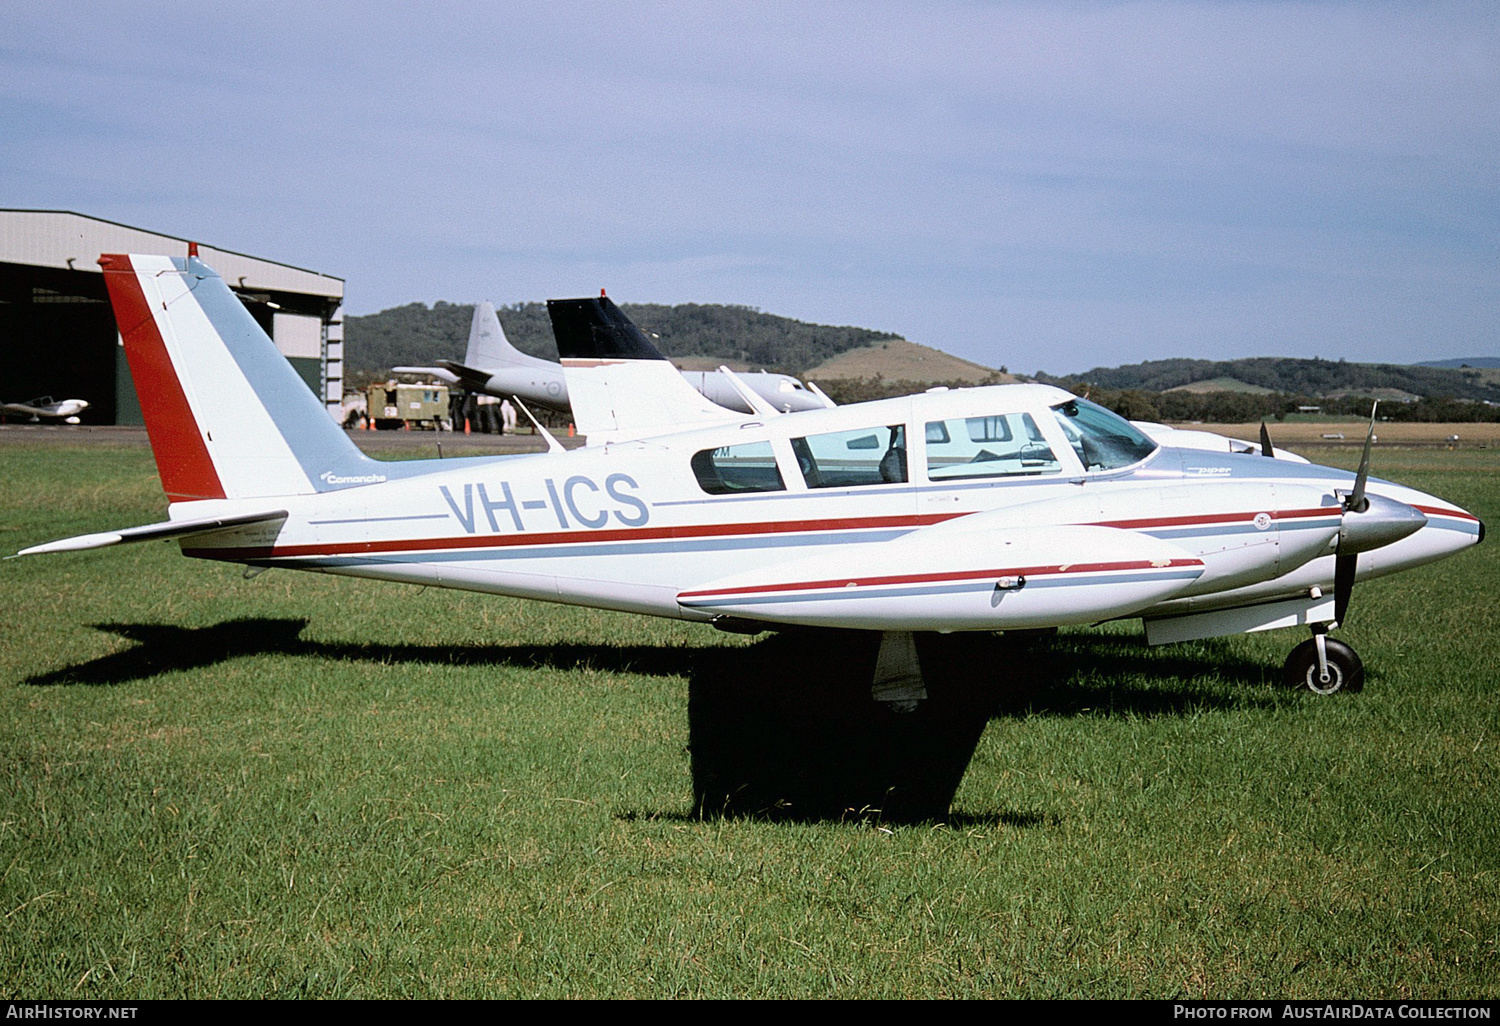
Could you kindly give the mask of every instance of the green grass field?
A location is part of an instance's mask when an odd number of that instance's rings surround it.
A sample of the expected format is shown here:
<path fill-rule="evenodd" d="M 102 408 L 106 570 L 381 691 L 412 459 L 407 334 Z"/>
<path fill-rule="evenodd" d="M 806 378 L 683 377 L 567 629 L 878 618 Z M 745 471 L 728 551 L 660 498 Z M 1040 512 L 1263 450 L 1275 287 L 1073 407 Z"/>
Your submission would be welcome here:
<path fill-rule="evenodd" d="M 273 571 L 245 581 L 236 568 L 187 560 L 165 543 L 3 562 L 0 616 L 0 988 L 9 998 L 338 997 L 1494 997 L 1500 994 L 1500 608 L 1500 550 L 1493 541 L 1452 560 L 1359 589 L 1343 636 L 1361 652 L 1370 676 L 1364 693 L 1323 698 L 1278 687 L 1280 663 L 1302 633 L 1284 631 L 1147 650 L 1132 625 L 1029 644 L 976 635 L 923 639 L 932 700 L 912 717 L 894 717 L 862 700 L 874 648 L 851 635 L 726 636 L 702 627 L 466 594 Z M 16 444 L 0 449 L 0 549 L 159 519 L 165 506 L 145 449 Z M 1500 521 L 1500 463 L 1492 453 L 1382 450 L 1377 470 Z"/>

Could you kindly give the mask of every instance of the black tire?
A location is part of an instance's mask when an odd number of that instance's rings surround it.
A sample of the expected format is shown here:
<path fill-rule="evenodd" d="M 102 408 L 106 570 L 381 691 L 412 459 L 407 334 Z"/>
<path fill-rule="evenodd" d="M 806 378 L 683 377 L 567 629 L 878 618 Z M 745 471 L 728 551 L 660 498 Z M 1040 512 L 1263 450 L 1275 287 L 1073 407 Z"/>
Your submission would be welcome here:
<path fill-rule="evenodd" d="M 1330 679 L 1326 682 L 1320 679 L 1319 663 L 1315 639 L 1309 639 L 1292 650 L 1284 665 L 1284 678 L 1287 685 L 1294 688 L 1305 688 L 1317 694 L 1353 693 L 1361 690 L 1364 683 L 1364 671 L 1361 659 L 1348 645 L 1331 638 L 1325 638 L 1325 651 Z"/>

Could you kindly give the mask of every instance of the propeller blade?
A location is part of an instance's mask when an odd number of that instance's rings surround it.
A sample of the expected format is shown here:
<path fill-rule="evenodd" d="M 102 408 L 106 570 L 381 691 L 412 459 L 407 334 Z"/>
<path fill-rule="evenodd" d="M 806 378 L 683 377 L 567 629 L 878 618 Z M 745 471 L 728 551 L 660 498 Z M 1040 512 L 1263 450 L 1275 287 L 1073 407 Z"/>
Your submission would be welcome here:
<path fill-rule="evenodd" d="M 1274 450 L 1267 426 L 1263 420 L 1260 425 L 1261 456 L 1274 458 Z"/>
<path fill-rule="evenodd" d="M 1363 512 L 1368 508 L 1365 492 L 1375 427 L 1378 402 L 1373 402 L 1369 428 L 1353 491 L 1346 497 L 1344 505 L 1346 510 L 1358 513 Z"/>
<path fill-rule="evenodd" d="M 1336 554 L 1334 595 L 1335 607 L 1334 621 L 1340 625 L 1344 623 L 1356 575 L 1358 555 L 1352 554 Z"/>

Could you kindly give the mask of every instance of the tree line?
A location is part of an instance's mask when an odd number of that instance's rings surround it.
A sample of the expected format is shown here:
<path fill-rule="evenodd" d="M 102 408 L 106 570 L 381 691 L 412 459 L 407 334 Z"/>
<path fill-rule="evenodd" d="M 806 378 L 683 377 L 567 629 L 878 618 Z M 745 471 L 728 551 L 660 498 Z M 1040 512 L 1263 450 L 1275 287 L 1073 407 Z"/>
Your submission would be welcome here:
<path fill-rule="evenodd" d="M 1370 413 L 1372 399 L 1368 396 L 1348 395 L 1336 398 L 1280 393 L 1248 393 L 1223 391 L 1203 393 L 1177 392 L 1153 393 L 1138 389 L 1113 389 L 1067 378 L 1050 382 L 1104 406 L 1131 420 L 1165 422 L 1245 423 L 1260 420 L 1280 420 L 1312 405 L 1323 415 L 1365 419 Z M 1448 397 L 1425 397 L 1411 402 L 1382 401 L 1379 407 L 1380 419 L 1397 422 L 1500 422 L 1500 405 Z M 935 387 L 934 383 L 879 378 L 819 379 L 817 383 L 836 402 L 843 404 L 907 395 Z M 971 382 L 953 381 L 939 384 L 954 388 L 971 387 Z"/>
<path fill-rule="evenodd" d="M 1180 392 L 1151 393 L 1134 389 L 1112 389 L 1072 382 L 1069 389 L 1117 412 L 1128 419 L 1158 422 L 1244 423 L 1262 420 L 1282 420 L 1306 407 L 1316 407 L 1321 415 L 1367 419 L 1373 400 L 1368 396 L 1317 397 L 1303 394 L 1219 392 L 1198 393 Z M 1407 401 L 1382 401 L 1377 412 L 1382 420 L 1401 422 L 1500 422 L 1500 406 L 1478 401 L 1439 396 Z"/>
<path fill-rule="evenodd" d="M 799 376 L 842 352 L 901 338 L 896 334 L 849 326 L 820 325 L 764 313 L 752 307 L 714 304 L 621 304 L 622 311 L 650 336 L 661 351 L 669 357 L 705 356 L 746 362 L 756 368 Z M 351 377 L 377 377 L 397 365 L 429 365 L 438 359 L 462 360 L 466 347 L 474 306 L 440 301 L 435 304 L 411 303 L 369 315 L 345 317 L 345 369 Z M 523 352 L 556 361 L 557 351 L 545 303 L 529 302 L 496 308 L 508 340 Z"/>
<path fill-rule="evenodd" d="M 1500 401 L 1500 385 L 1494 384 L 1479 370 L 1472 368 L 1444 368 L 1414 365 L 1373 364 L 1298 358 L 1263 357 L 1221 361 L 1178 359 L 1151 361 L 1111 368 L 1096 368 L 1081 374 L 1058 378 L 1038 370 L 1036 380 L 1051 382 L 1085 382 L 1108 389 L 1161 393 L 1180 386 L 1228 377 L 1278 394 L 1297 396 L 1327 396 L 1334 393 L 1394 389 L 1420 396 L 1444 396 L 1459 399 Z"/>

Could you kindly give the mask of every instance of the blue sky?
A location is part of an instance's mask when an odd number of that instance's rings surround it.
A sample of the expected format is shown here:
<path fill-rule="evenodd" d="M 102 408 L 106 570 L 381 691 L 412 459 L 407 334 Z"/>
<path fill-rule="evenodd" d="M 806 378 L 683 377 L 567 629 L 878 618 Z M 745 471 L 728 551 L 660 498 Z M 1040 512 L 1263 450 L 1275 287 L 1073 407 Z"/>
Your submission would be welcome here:
<path fill-rule="evenodd" d="M 1158 358 L 1294 355 L 1401 362 L 1500 353 L 1500 6 L 1492 3 L 656 3 L 132 3 L 7 4 L 0 12 L 0 206 L 70 209 L 346 277 L 348 313 L 365 313 L 411 301 L 535 300 L 607 290 L 619 302 L 735 302 L 802 319 L 890 330 L 985 364 L 1057 373 Z"/>

